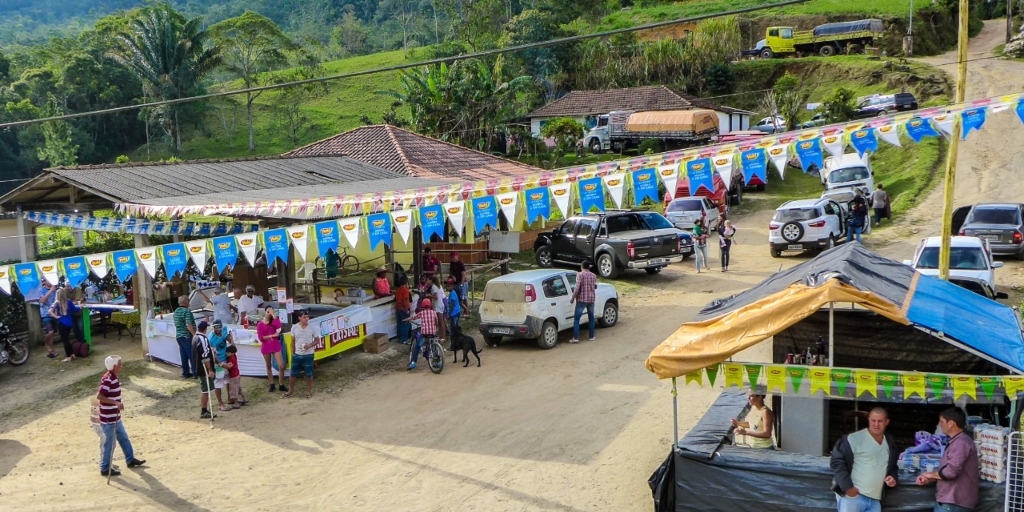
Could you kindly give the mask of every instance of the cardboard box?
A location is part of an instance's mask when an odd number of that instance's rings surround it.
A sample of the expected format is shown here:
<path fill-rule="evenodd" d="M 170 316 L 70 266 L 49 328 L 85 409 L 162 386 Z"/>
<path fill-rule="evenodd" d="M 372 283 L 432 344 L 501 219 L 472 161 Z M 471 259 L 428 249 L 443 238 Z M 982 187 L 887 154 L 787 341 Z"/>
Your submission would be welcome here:
<path fill-rule="evenodd" d="M 364 352 L 375 354 L 382 353 L 388 349 L 388 335 L 381 333 L 372 333 L 374 334 L 369 334 L 364 338 L 363 345 Z"/>

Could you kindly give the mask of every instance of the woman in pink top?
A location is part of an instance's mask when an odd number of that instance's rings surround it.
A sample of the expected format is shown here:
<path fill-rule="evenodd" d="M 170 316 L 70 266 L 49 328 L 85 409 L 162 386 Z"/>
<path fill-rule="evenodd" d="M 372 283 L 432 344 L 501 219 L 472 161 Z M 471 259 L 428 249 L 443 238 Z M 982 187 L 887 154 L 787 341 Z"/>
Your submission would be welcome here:
<path fill-rule="evenodd" d="M 284 382 L 283 372 L 285 367 L 281 347 L 280 337 L 282 328 L 281 323 L 275 316 L 275 311 L 273 307 L 266 307 L 265 312 L 265 317 L 258 323 L 256 328 L 258 338 L 261 344 L 261 352 L 265 361 L 268 380 L 270 382 L 269 391 L 273 393 L 277 387 L 284 392 L 289 391 Z M 276 359 L 278 371 L 278 386 L 274 384 L 272 368 L 272 357 Z"/>

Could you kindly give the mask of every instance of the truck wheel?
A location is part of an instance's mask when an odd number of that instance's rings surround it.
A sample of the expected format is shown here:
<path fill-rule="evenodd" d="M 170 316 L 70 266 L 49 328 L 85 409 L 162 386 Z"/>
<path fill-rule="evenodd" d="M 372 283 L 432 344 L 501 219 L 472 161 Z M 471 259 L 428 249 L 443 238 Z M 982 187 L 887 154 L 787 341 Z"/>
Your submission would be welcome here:
<path fill-rule="evenodd" d="M 604 152 L 601 143 L 599 139 L 595 138 L 591 140 L 590 145 L 589 146 L 593 154 L 601 154 Z"/>
<path fill-rule="evenodd" d="M 492 347 L 497 347 L 502 340 L 502 336 L 484 336 L 483 339 L 487 345 L 487 346 Z"/>
<path fill-rule="evenodd" d="M 536 250 L 536 261 L 539 266 L 543 268 L 551 268 L 553 265 L 553 259 L 550 248 L 546 246 L 542 246 Z"/>
<path fill-rule="evenodd" d="M 761 50 L 760 54 L 759 54 L 762 59 L 770 59 L 774 57 L 774 52 L 769 48 L 765 48 Z"/>
<path fill-rule="evenodd" d="M 538 347 L 545 349 L 551 349 L 557 344 L 558 330 L 556 326 L 552 321 L 549 320 L 544 322 L 541 330 L 541 334 L 537 341 Z"/>
<path fill-rule="evenodd" d="M 888 115 L 889 113 L 885 110 L 881 110 L 877 115 L 877 117 L 884 117 Z"/>
<path fill-rule="evenodd" d="M 618 270 L 613 256 L 608 253 L 603 253 L 598 256 L 596 264 L 599 277 L 608 279 L 615 278 L 618 274 Z"/>
<path fill-rule="evenodd" d="M 774 258 L 780 258 L 782 255 L 782 250 L 770 249 L 771 256 Z"/>
<path fill-rule="evenodd" d="M 836 55 L 836 48 L 831 45 L 823 45 L 819 50 L 819 54 L 824 57 L 830 57 Z"/>

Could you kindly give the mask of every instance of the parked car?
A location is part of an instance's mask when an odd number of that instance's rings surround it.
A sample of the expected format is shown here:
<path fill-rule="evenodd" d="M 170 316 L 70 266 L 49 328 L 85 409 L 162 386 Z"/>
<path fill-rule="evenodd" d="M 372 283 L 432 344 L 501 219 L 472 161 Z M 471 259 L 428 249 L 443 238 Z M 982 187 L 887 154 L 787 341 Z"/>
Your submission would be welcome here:
<path fill-rule="evenodd" d="M 819 173 L 823 186 L 828 190 L 860 190 L 865 197 L 869 196 L 875 187 L 872 170 L 869 157 L 866 155 L 862 157 L 856 153 L 848 153 L 838 157 L 829 157 L 824 160 L 824 169 Z"/>
<path fill-rule="evenodd" d="M 827 113 L 823 112 L 817 112 L 810 120 L 800 124 L 798 128 L 805 129 L 812 128 L 822 126 L 827 124 Z"/>
<path fill-rule="evenodd" d="M 786 119 L 776 116 L 774 117 L 766 117 L 762 119 L 755 125 L 751 129 L 759 131 L 763 133 L 771 133 L 784 132 L 786 128 Z"/>
<path fill-rule="evenodd" d="M 892 95 L 874 95 L 863 99 L 856 108 L 854 114 L 855 119 L 889 115 L 890 113 L 897 112 L 917 110 L 918 106 L 917 100 L 912 93 L 903 92 Z"/>
<path fill-rule="evenodd" d="M 550 350 L 557 344 L 558 332 L 572 328 L 576 304 L 570 302 L 577 276 L 576 271 L 543 269 L 512 273 L 492 279 L 485 286 L 483 300 L 479 308 L 480 320 L 479 329 L 488 345 L 497 346 L 503 338 L 536 339 L 539 347 Z M 600 327 L 612 327 L 617 323 L 619 302 L 617 291 L 611 284 L 599 283 L 596 290 L 595 313 Z M 589 320 L 585 311 L 580 323 Z"/>
<path fill-rule="evenodd" d="M 949 273 L 950 277 L 979 279 L 987 283 L 991 288 L 995 290 L 995 269 L 1003 266 L 1003 262 L 994 262 L 990 246 L 987 240 L 972 236 L 951 236 Z M 941 241 L 941 237 L 933 236 L 922 240 L 916 249 L 912 260 L 904 260 L 904 264 L 910 265 L 923 274 L 933 276 L 939 276 L 939 260 Z"/>
<path fill-rule="evenodd" d="M 672 200 L 666 207 L 665 216 L 674 226 L 682 230 L 693 231 L 694 221 L 702 216 L 706 218 L 709 229 L 714 230 L 718 226 L 720 215 L 718 207 L 706 197 L 685 197 Z"/>
<path fill-rule="evenodd" d="M 974 292 L 992 300 L 1005 299 L 1009 298 L 1008 294 L 1004 292 L 998 292 L 984 280 L 980 279 L 965 277 L 957 277 L 951 276 L 949 280 L 952 283 Z"/>
<path fill-rule="evenodd" d="M 834 247 L 837 242 L 843 241 L 846 232 L 847 216 L 844 209 L 834 201 L 820 198 L 789 201 L 778 208 L 769 226 L 769 236 L 770 252 L 773 257 L 780 257 L 784 251 L 823 250 Z"/>
<path fill-rule="evenodd" d="M 959 235 L 977 237 L 987 241 L 991 248 L 991 252 L 996 255 L 1010 255 L 1024 261 L 1024 213 L 1024 204 L 1006 203 L 987 203 L 974 205 L 969 211 L 959 230 Z"/>
<path fill-rule="evenodd" d="M 683 237 L 681 232 L 659 213 L 646 211 L 609 211 L 604 213 L 580 215 L 572 217 L 550 232 L 539 235 L 534 246 L 538 266 L 550 269 L 556 262 L 576 264 L 586 261 L 594 263 L 597 275 L 606 278 L 614 278 L 626 269 L 643 269 L 652 274 L 657 273 L 670 264 L 683 261 Z"/>

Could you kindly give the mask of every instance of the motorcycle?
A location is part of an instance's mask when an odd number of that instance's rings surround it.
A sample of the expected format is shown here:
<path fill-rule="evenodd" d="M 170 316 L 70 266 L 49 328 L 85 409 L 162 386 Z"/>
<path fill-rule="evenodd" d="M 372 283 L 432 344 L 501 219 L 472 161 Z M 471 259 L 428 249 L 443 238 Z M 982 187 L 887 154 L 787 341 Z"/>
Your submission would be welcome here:
<path fill-rule="evenodd" d="M 29 344 L 25 341 L 17 339 L 11 332 L 8 326 L 0 322 L 0 339 L 2 339 L 2 346 L 0 346 L 0 365 L 7 363 L 18 367 L 28 361 L 29 355 Z"/>

